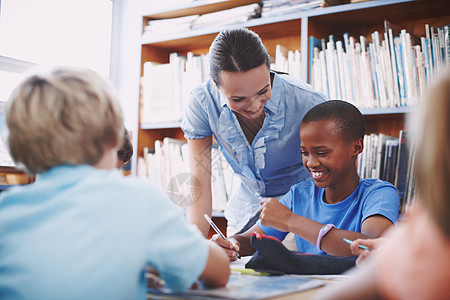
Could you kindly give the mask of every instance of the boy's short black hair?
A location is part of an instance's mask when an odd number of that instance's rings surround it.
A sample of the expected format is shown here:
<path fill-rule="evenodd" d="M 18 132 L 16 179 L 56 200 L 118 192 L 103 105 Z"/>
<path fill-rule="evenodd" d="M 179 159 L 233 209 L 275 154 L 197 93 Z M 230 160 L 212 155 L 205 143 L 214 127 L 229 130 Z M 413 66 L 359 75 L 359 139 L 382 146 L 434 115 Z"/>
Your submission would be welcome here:
<path fill-rule="evenodd" d="M 326 120 L 331 120 L 335 122 L 337 130 L 336 133 L 342 136 L 346 143 L 360 139 L 363 139 L 365 134 L 365 122 L 363 116 L 359 110 L 359 109 L 350 103 L 342 100 L 330 100 L 317 105 L 307 112 L 303 118 L 302 123 Z"/>
<path fill-rule="evenodd" d="M 117 153 L 119 159 L 126 163 L 130 160 L 133 154 L 133 148 L 128 131 L 125 127 L 123 133 L 123 138 L 122 143 L 119 148 Z"/>

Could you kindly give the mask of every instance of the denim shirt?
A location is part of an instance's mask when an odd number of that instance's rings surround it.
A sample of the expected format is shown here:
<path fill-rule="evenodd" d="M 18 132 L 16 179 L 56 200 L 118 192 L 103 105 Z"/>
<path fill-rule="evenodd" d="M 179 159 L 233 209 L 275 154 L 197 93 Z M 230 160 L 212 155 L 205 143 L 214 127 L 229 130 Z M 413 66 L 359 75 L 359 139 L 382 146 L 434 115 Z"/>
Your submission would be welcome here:
<path fill-rule="evenodd" d="M 235 115 L 227 105 L 226 100 L 211 79 L 192 91 L 190 101 L 185 111 L 185 117 L 182 123 L 182 128 L 186 139 L 199 139 L 214 135 L 221 151 L 240 181 L 237 186 L 233 185 L 225 213 L 229 224 L 239 229 L 257 212 L 260 197 L 273 197 L 284 195 L 292 185 L 306 179 L 310 179 L 310 175 L 302 165 L 299 132 L 301 121 L 308 110 L 326 100 L 321 94 L 315 91 L 307 84 L 286 75 L 280 75 L 273 73 L 272 96 L 266 103 L 264 109 L 266 116 L 262 127 L 257 134 L 251 145 L 247 140 Z"/>

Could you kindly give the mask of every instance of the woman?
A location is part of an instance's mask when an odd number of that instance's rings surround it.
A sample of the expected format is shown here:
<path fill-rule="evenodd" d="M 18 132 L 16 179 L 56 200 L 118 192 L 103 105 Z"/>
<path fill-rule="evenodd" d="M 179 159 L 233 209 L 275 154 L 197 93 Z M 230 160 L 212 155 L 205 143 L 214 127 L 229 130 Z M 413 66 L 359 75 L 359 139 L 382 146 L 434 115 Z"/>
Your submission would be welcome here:
<path fill-rule="evenodd" d="M 258 35 L 247 29 L 241 28 L 221 31 L 213 42 L 209 50 L 210 80 L 193 90 L 191 100 L 186 110 L 182 127 L 189 144 L 191 174 L 198 180 L 198 193 L 193 196 L 193 205 L 187 209 L 187 217 L 190 222 L 197 225 L 206 237 L 210 225 L 202 218 L 205 213 L 210 214 L 212 209 L 211 192 L 211 158 L 212 134 L 225 157 L 239 180 L 237 186 L 233 185 L 225 213 L 228 223 L 228 234 L 248 229 L 256 221 L 260 197 L 279 197 L 285 194 L 294 183 L 310 178 L 301 161 L 299 130 L 302 118 L 307 111 L 317 104 L 323 102 L 325 98 L 309 86 L 286 75 L 279 75 L 270 71 L 270 61 L 268 53 Z"/>

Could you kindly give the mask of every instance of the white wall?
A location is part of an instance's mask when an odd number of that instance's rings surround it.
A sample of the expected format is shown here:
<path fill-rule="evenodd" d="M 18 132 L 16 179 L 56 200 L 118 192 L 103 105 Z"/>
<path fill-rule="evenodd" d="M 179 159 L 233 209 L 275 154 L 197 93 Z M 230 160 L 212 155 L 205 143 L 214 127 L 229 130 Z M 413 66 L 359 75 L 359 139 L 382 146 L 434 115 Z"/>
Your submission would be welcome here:
<path fill-rule="evenodd" d="M 138 116 L 139 102 L 140 62 L 141 52 L 140 41 L 142 25 L 141 10 L 143 0 L 113 0 L 114 4 L 113 21 L 113 33 L 111 59 L 111 79 L 117 90 L 124 111 L 125 125 L 132 135 L 133 145 L 134 149 L 137 149 Z M 132 171 L 135 175 L 137 153 L 135 152 L 132 159 Z"/>

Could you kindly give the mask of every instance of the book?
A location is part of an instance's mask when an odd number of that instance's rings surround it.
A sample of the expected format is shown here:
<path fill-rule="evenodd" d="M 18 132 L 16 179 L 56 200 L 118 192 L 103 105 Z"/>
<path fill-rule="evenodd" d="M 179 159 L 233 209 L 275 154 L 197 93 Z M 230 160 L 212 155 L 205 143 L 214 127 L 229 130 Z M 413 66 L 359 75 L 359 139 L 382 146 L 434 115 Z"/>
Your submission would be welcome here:
<path fill-rule="evenodd" d="M 399 145 L 397 159 L 396 172 L 394 184 L 397 187 L 402 207 L 404 202 L 404 197 L 407 186 L 408 171 L 410 160 L 410 156 L 411 138 L 409 133 L 403 130 L 401 130 L 399 134 Z"/>
<path fill-rule="evenodd" d="M 322 50 L 321 44 L 321 40 L 311 35 L 310 37 L 309 35 L 309 67 L 310 71 L 309 76 L 309 81 L 307 81 L 311 84 L 312 82 L 313 72 L 311 71 L 313 68 L 314 63 L 313 63 L 315 55 L 316 47 L 318 51 L 319 50 Z"/>
<path fill-rule="evenodd" d="M 404 213 L 409 210 L 409 208 L 412 204 L 414 199 L 415 189 L 414 190 L 415 184 L 415 156 L 416 144 L 416 140 L 414 136 L 412 136 L 410 142 L 410 150 L 408 163 L 408 167 L 406 177 L 406 182 L 404 194 L 402 200 L 402 212 Z"/>
<path fill-rule="evenodd" d="M 391 136 L 380 133 L 379 132 L 378 136 L 376 148 L 376 159 L 375 174 L 374 178 L 382 178 L 383 176 L 385 165 L 385 159 L 386 145 L 389 140 L 395 140 L 396 138 Z"/>
<path fill-rule="evenodd" d="M 387 181 L 393 184 L 395 183 L 395 177 L 396 165 L 398 149 L 398 139 L 393 139 L 391 140 L 387 140 L 386 143 L 386 148 L 384 154 L 384 162 L 383 173 L 380 179 Z"/>
<path fill-rule="evenodd" d="M 299 292 L 325 285 L 323 281 L 315 279 L 293 275 L 275 276 L 258 276 L 241 274 L 240 272 L 231 272 L 230 277 L 226 286 L 222 288 L 208 288 L 199 283 L 199 289 L 194 289 L 178 292 L 173 291 L 166 287 L 149 288 L 148 293 L 152 295 L 167 296 L 179 296 L 187 298 L 191 297 L 200 298 L 237 299 L 266 299 Z"/>

